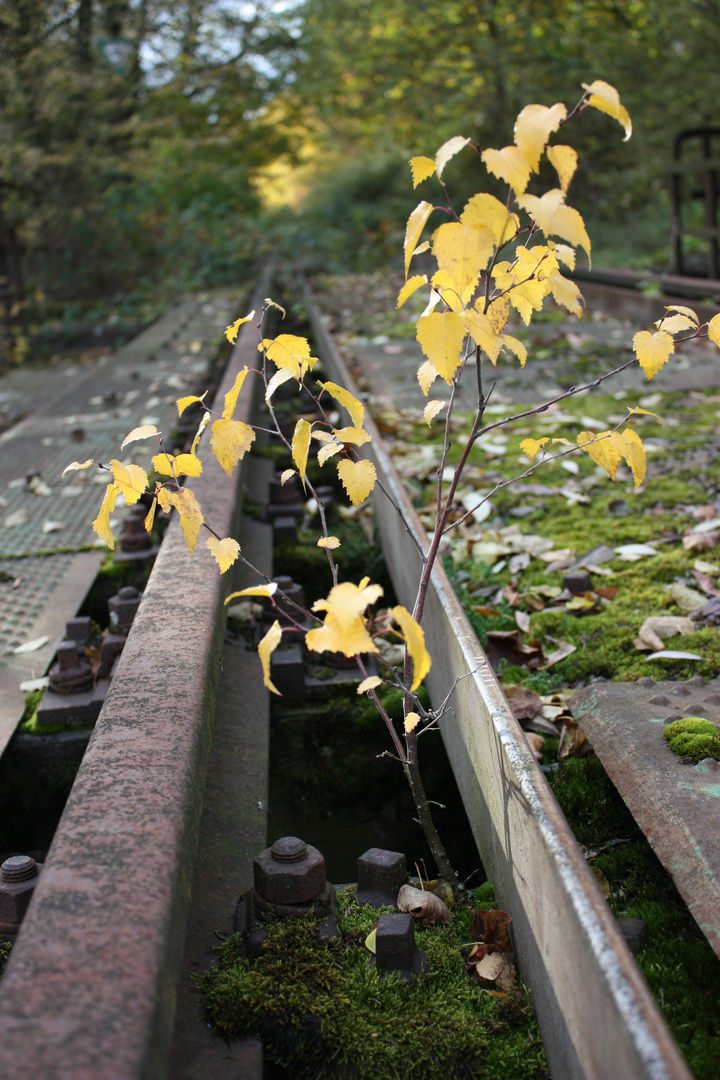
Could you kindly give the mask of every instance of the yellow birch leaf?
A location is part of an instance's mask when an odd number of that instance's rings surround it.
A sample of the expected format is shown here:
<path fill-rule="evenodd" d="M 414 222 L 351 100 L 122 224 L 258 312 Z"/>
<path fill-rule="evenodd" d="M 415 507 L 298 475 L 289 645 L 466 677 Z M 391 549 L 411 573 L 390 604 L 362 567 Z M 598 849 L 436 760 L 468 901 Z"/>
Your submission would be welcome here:
<path fill-rule="evenodd" d="M 268 308 L 275 308 L 281 313 L 283 320 L 286 318 L 286 309 L 276 302 L 269 297 L 265 297 L 264 300 L 264 304 L 266 304 Z"/>
<path fill-rule="evenodd" d="M 174 456 L 166 452 L 162 452 L 152 457 L 151 462 L 154 471 L 160 475 L 172 477 L 173 475 L 171 464 L 174 460 Z"/>
<path fill-rule="evenodd" d="M 720 312 L 710 320 L 708 324 L 708 338 L 720 348 Z"/>
<path fill-rule="evenodd" d="M 396 305 L 398 309 L 420 288 L 427 283 L 427 278 L 423 275 L 414 275 L 404 284 L 399 293 Z"/>
<path fill-rule="evenodd" d="M 182 488 L 175 492 L 168 492 L 168 499 L 171 505 L 175 507 L 179 515 L 181 527 L 191 556 L 193 555 L 200 529 L 204 519 L 201 509 L 193 492 L 187 488 Z"/>
<path fill-rule="evenodd" d="M 404 719 L 404 730 L 406 734 L 410 734 L 417 726 L 420 722 L 420 715 L 412 711 L 407 713 Z"/>
<path fill-rule="evenodd" d="M 501 334 L 508 321 L 510 308 L 510 303 L 507 297 L 499 297 L 491 302 L 486 313 L 491 320 L 497 334 Z M 476 306 L 483 303 L 482 298 Z"/>
<path fill-rule="evenodd" d="M 97 517 L 92 523 L 92 528 L 96 533 L 107 545 L 112 550 L 114 550 L 115 542 L 110 525 L 109 518 L 115 506 L 116 499 L 120 493 L 120 489 L 118 485 L 113 483 L 107 485 L 105 495 L 99 512 Z"/>
<path fill-rule="evenodd" d="M 93 465 L 93 459 L 87 459 L 84 463 L 74 462 L 70 463 L 63 471 L 61 475 L 61 479 L 67 472 L 84 470 Z"/>
<path fill-rule="evenodd" d="M 530 177 L 531 166 L 517 146 L 512 145 L 499 150 L 487 149 L 480 155 L 486 167 L 491 174 L 508 183 L 515 193 L 516 197 L 522 195 L 526 188 Z"/>
<path fill-rule="evenodd" d="M 211 448 L 221 466 L 227 474 L 231 476 L 235 466 L 244 456 L 249 449 L 255 439 L 255 432 L 250 426 L 242 422 L 228 419 L 221 419 L 212 423 Z"/>
<path fill-rule="evenodd" d="M 207 541 L 207 546 L 213 556 L 216 560 L 219 566 L 221 574 L 226 572 L 234 563 L 237 559 L 240 552 L 240 546 L 233 538 L 226 538 L 219 540 L 214 537 L 210 536 Z"/>
<path fill-rule="evenodd" d="M 618 121 L 625 130 L 624 141 L 628 141 L 632 134 L 632 122 L 627 110 L 621 103 L 618 91 L 612 86 L 602 80 L 596 80 L 590 84 L 582 84 L 584 90 L 590 95 L 587 100 L 587 104 L 612 117 Z"/>
<path fill-rule="evenodd" d="M 502 345 L 502 337 L 496 331 L 493 321 L 486 315 L 481 314 L 474 310 L 470 309 L 465 311 L 463 318 L 464 327 L 474 340 L 476 345 L 485 351 L 492 363 L 496 364 Z"/>
<path fill-rule="evenodd" d="M 176 404 L 180 418 L 187 407 L 194 403 L 201 402 L 202 398 L 195 395 L 190 395 L 177 400 Z"/>
<path fill-rule="evenodd" d="M 432 277 L 431 282 L 433 289 L 440 297 L 443 303 L 454 312 L 458 313 L 463 310 L 463 303 L 459 292 L 459 288 L 454 279 L 447 269 L 441 268 Z M 427 308 L 423 315 L 427 313 Z"/>
<path fill-rule="evenodd" d="M 415 156 L 409 160 L 411 170 L 414 189 L 422 182 L 434 174 L 436 170 L 435 161 L 429 157 L 423 156 Z"/>
<path fill-rule="evenodd" d="M 528 438 L 523 440 L 520 445 L 521 450 L 526 454 L 532 463 L 543 446 L 548 442 L 548 438 L 546 437 L 540 440 L 536 440 L 532 438 Z"/>
<path fill-rule="evenodd" d="M 665 426 L 665 422 L 663 418 L 651 411 L 640 407 L 634 407 L 626 406 L 628 414 L 648 415 L 653 417 L 658 420 L 663 427 Z"/>
<path fill-rule="evenodd" d="M 369 585 L 367 576 L 357 585 L 350 582 L 344 582 L 334 587 L 325 600 L 317 600 L 313 606 L 313 611 L 327 611 L 322 627 L 309 630 L 305 639 L 308 648 L 317 652 L 341 652 L 348 657 L 364 653 L 377 653 L 378 649 L 369 634 L 363 616 L 366 608 L 384 594 L 380 585 Z"/>
<path fill-rule="evenodd" d="M 268 382 L 265 397 L 265 401 L 269 406 L 272 396 L 279 386 L 295 377 L 292 370 L 284 369 L 279 369 L 271 378 Z"/>
<path fill-rule="evenodd" d="M 266 348 L 266 355 L 275 365 L 278 369 L 290 371 L 291 375 L 297 379 L 303 378 L 308 369 L 312 369 L 317 360 L 310 355 L 310 347 L 306 338 L 295 335 L 283 334 L 275 338 Z"/>
<path fill-rule="evenodd" d="M 429 390 L 438 376 L 438 372 L 429 361 L 425 361 L 418 370 L 417 375 L 418 381 L 424 395 L 427 397 Z"/>
<path fill-rule="evenodd" d="M 577 153 L 572 147 L 565 145 L 556 145 L 547 147 L 547 157 L 557 173 L 561 188 L 566 193 L 577 167 L 578 157 Z"/>
<path fill-rule="evenodd" d="M 166 476 L 180 476 L 184 475 L 194 477 L 201 475 L 202 471 L 202 462 L 194 455 L 186 453 L 181 454 L 174 457 L 164 452 L 154 456 L 151 460 L 154 469 L 158 474 Z"/>
<path fill-rule="evenodd" d="M 676 312 L 688 317 L 696 327 L 699 325 L 699 320 L 696 312 L 688 307 L 680 305 L 665 306 L 668 312 Z"/>
<path fill-rule="evenodd" d="M 194 456 L 195 455 L 203 432 L 211 420 L 211 416 L 210 412 L 205 412 L 202 418 L 192 444 L 190 453 Z"/>
<path fill-rule="evenodd" d="M 338 441 L 345 445 L 352 445 L 360 447 L 371 441 L 371 436 L 365 429 L 357 427 L 346 427 L 341 429 L 333 429 L 333 434 Z"/>
<path fill-rule="evenodd" d="M 337 536 L 329 536 L 327 537 L 321 537 L 317 542 L 318 547 L 330 550 L 335 550 L 341 546 L 341 542 Z"/>
<path fill-rule="evenodd" d="M 378 687 L 378 686 L 382 685 L 382 679 L 377 676 L 370 676 L 361 682 L 357 688 L 357 694 L 360 695 Z"/>
<path fill-rule="evenodd" d="M 276 582 L 272 582 L 268 584 L 248 587 L 232 593 L 224 600 L 225 607 L 233 600 L 239 597 L 272 597 L 277 590 L 278 586 Z"/>
<path fill-rule="evenodd" d="M 660 330 L 653 334 L 648 331 L 640 331 L 633 337 L 633 348 L 640 364 L 647 378 L 651 379 L 664 365 L 674 351 L 675 347 L 674 340 L 671 335 Z"/>
<path fill-rule="evenodd" d="M 514 128 L 514 137 L 516 145 L 535 173 L 538 171 L 541 156 L 550 135 L 556 131 L 567 115 L 566 106 L 562 103 L 557 103 L 550 108 L 539 104 L 530 104 L 523 108 L 516 120 Z"/>
<path fill-rule="evenodd" d="M 572 281 L 564 277 L 559 271 L 555 271 L 546 279 L 553 297 L 555 301 L 580 319 L 583 314 L 583 297 L 577 285 Z"/>
<path fill-rule="evenodd" d="M 565 194 L 561 189 L 557 188 L 549 191 L 540 197 L 529 195 L 518 197 L 518 203 L 533 219 L 546 236 L 556 235 L 576 246 L 584 248 L 590 262 L 591 254 L 591 244 L 582 218 L 578 211 L 565 205 Z"/>
<path fill-rule="evenodd" d="M 435 312 L 418 320 L 416 337 L 425 355 L 439 375 L 450 385 L 454 374 L 462 361 L 462 350 L 466 334 L 462 317 L 454 312 Z"/>
<path fill-rule="evenodd" d="M 664 317 L 660 320 L 656 321 L 654 325 L 667 333 L 673 334 L 691 330 L 695 331 L 698 324 L 683 314 L 675 313 Z"/>
<path fill-rule="evenodd" d="M 237 399 L 248 372 L 247 365 L 237 374 L 234 386 L 226 394 L 224 400 L 224 407 L 222 415 L 224 419 L 231 419 L 235 410 Z"/>
<path fill-rule="evenodd" d="M 427 403 L 423 411 L 423 417 L 428 426 L 431 426 L 433 419 L 442 409 L 446 407 L 447 403 L 440 400 L 432 400 Z"/>
<path fill-rule="evenodd" d="M 374 488 L 376 480 L 376 470 L 374 465 L 370 460 L 362 459 L 356 462 L 347 459 L 338 463 L 337 469 L 338 475 L 353 505 L 360 505 L 368 496 Z"/>
<path fill-rule="evenodd" d="M 430 243 L 427 239 L 426 241 L 424 241 L 415 248 L 414 255 L 418 255 L 427 252 L 430 248 Z"/>
<path fill-rule="evenodd" d="M 132 442 L 161 434 L 154 425 L 143 425 L 132 430 L 125 438 L 121 444 L 121 451 L 127 445 Z"/>
<path fill-rule="evenodd" d="M 318 464 L 321 466 L 332 457 L 341 452 L 343 448 L 341 444 L 337 442 L 334 442 L 323 445 L 320 449 L 317 456 Z"/>
<path fill-rule="evenodd" d="M 527 360 L 527 350 L 524 344 L 518 339 L 511 335 L 505 334 L 502 338 L 502 344 L 511 350 L 521 364 L 521 368 L 524 368 Z"/>
<path fill-rule="evenodd" d="M 506 206 L 492 195 L 485 193 L 479 193 L 469 199 L 460 217 L 460 221 L 465 225 L 484 226 L 489 228 L 493 235 L 496 245 L 499 249 L 514 238 L 518 231 L 520 222 L 516 214 L 509 212 Z"/>
<path fill-rule="evenodd" d="M 461 222 L 452 222 L 441 225 L 433 235 L 433 252 L 440 268 L 446 270 L 451 276 L 462 299 L 466 301 L 475 289 L 481 272 L 486 268 L 493 254 L 495 243 L 494 235 L 487 226 L 466 225 Z"/>
<path fill-rule="evenodd" d="M 421 201 L 411 214 L 407 223 L 404 244 L 405 264 L 405 275 L 407 279 L 410 262 L 420 237 L 433 208 L 429 202 Z"/>
<path fill-rule="evenodd" d="M 585 431 L 579 433 L 577 437 L 577 445 L 587 452 L 593 461 L 600 465 L 608 474 L 612 480 L 614 480 L 623 455 L 613 436 L 617 433 L 608 431 L 595 434 Z"/>
<path fill-rule="evenodd" d="M 155 493 L 157 502 L 165 513 L 169 513 L 172 508 L 168 490 L 162 486 L 158 486 Z"/>
<path fill-rule="evenodd" d="M 358 428 L 362 427 L 365 409 L 363 404 L 348 391 L 344 388 L 333 382 L 320 383 L 319 381 L 318 385 L 331 396 L 343 407 L 349 412 L 353 425 Z"/>
<path fill-rule="evenodd" d="M 282 472 L 280 478 L 281 486 L 284 486 L 289 479 L 296 474 L 294 469 L 289 468 Z"/>
<path fill-rule="evenodd" d="M 306 473 L 312 425 L 307 421 L 301 418 L 297 421 L 291 444 L 292 450 L 292 457 L 298 470 L 303 486 L 304 490 L 306 486 Z"/>
<path fill-rule="evenodd" d="M 533 310 L 541 310 L 543 300 L 547 292 L 545 281 L 533 280 L 526 280 L 511 286 L 507 294 L 509 301 L 518 312 L 527 326 L 530 321 Z"/>
<path fill-rule="evenodd" d="M 151 533 L 153 526 L 155 513 L 157 505 L 157 500 L 153 499 L 151 506 L 144 520 L 144 527 L 147 534 Z"/>
<path fill-rule="evenodd" d="M 124 496 L 128 506 L 134 505 L 145 491 L 148 483 L 147 473 L 139 466 L 131 463 L 124 465 L 114 458 L 110 463 L 114 482 Z"/>
<path fill-rule="evenodd" d="M 262 667 L 264 684 L 267 689 L 278 696 L 282 696 L 272 682 L 270 677 L 271 667 L 271 658 L 272 654 L 280 643 L 282 636 L 282 630 L 279 621 L 276 620 L 258 645 L 258 654 Z"/>
<path fill-rule="evenodd" d="M 460 136 L 454 136 L 445 142 L 438 150 L 435 157 L 435 169 L 437 173 L 438 179 L 442 179 L 442 174 L 446 165 L 452 158 L 469 144 L 471 139 Z"/>
<path fill-rule="evenodd" d="M 430 670 L 431 664 L 431 658 L 425 647 L 424 631 L 407 610 L 401 606 L 396 606 L 391 609 L 390 613 L 399 626 L 403 634 L 407 650 L 413 662 L 413 679 L 411 687 L 411 693 L 416 690 Z"/>
<path fill-rule="evenodd" d="M 636 488 L 641 484 L 645 477 L 646 469 L 646 453 L 642 441 L 636 432 L 631 428 L 625 428 L 622 433 L 623 438 L 627 448 L 624 454 L 627 463 L 633 473 Z"/>
<path fill-rule="evenodd" d="M 237 319 L 234 323 L 228 326 L 225 331 L 225 336 L 230 343 L 234 344 L 237 338 L 240 326 L 254 318 L 255 313 L 253 310 L 248 316 Z"/>
<path fill-rule="evenodd" d="M 576 260 L 576 251 L 571 246 L 549 240 L 548 245 L 549 249 L 553 251 L 558 261 L 562 261 L 572 272 L 575 268 Z"/>

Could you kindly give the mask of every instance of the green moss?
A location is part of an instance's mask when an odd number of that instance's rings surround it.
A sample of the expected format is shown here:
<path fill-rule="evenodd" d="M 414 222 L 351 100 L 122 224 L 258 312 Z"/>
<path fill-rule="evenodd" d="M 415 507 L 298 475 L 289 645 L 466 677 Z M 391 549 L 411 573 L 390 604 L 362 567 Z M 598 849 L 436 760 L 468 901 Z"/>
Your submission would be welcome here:
<path fill-rule="evenodd" d="M 417 945 L 428 954 L 431 971 L 408 985 L 393 974 L 380 977 L 363 942 L 379 917 L 375 908 L 360 908 L 347 891 L 339 895 L 339 940 L 320 944 L 315 940 L 313 920 L 287 920 L 270 927 L 270 935 L 254 964 L 242 959 L 239 935 L 229 939 L 220 951 L 220 965 L 200 978 L 207 1014 L 216 1033 L 228 1039 L 261 1033 L 267 1062 L 288 1071 L 296 1080 L 351 1077 L 355 1080 L 450 1080 L 472 1076 L 489 1080 L 531 1080 L 545 1076 L 544 1052 L 526 992 L 514 995 L 514 1008 L 503 1011 L 503 1002 L 484 994 L 465 972 L 461 948 L 468 940 L 472 918 L 469 909 L 454 913 L 450 926 L 416 931 Z"/>
<path fill-rule="evenodd" d="M 663 734 L 671 749 L 678 755 L 697 762 L 705 758 L 713 758 L 720 761 L 720 734 L 716 726 L 709 721 L 698 717 L 689 717 L 672 722 L 665 729 Z"/>
<path fill-rule="evenodd" d="M 0 978 L 1 978 L 7 961 L 11 952 L 13 943 L 8 938 L 1 934 L 0 935 Z"/>

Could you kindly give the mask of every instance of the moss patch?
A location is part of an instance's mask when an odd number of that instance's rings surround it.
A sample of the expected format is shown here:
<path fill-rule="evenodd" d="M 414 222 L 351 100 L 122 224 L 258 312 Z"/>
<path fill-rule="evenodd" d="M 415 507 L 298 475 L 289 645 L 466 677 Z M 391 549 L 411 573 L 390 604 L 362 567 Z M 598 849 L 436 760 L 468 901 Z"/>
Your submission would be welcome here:
<path fill-rule="evenodd" d="M 678 755 L 697 762 L 705 758 L 713 758 L 720 761 L 720 735 L 717 728 L 710 721 L 697 717 L 689 717 L 672 722 L 665 729 L 663 734 L 671 749 Z"/>
<path fill-rule="evenodd" d="M 408 986 L 395 975 L 379 976 L 363 943 L 379 916 L 375 909 L 359 907 L 348 891 L 339 895 L 340 939 L 324 944 L 315 941 L 313 920 L 287 920 L 270 927 L 270 935 L 254 964 L 242 959 L 240 935 L 235 935 L 220 949 L 220 966 L 200 978 L 208 1018 L 217 1034 L 230 1039 L 258 1033 L 263 1037 L 266 1060 L 298 1079 L 352 1078 L 356 1080 L 450 1080 L 473 1077 L 500 1080 L 542 1078 L 546 1071 L 544 1053 L 526 990 L 518 992 L 509 1004 L 484 994 L 465 972 L 460 948 L 468 941 L 472 918 L 469 910 L 454 912 L 450 926 L 416 931 L 417 945 L 428 954 L 431 970 Z"/>

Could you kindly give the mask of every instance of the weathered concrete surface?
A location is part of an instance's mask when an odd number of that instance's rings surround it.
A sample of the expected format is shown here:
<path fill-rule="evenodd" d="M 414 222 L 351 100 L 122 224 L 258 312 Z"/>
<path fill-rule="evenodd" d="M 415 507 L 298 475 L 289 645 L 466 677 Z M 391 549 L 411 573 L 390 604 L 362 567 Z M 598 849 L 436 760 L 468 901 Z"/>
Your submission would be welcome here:
<path fill-rule="evenodd" d="M 194 991 L 194 977 L 217 962 L 213 952 L 223 938 L 235 931 L 235 910 L 238 897 L 253 886 L 252 859 L 266 847 L 268 791 L 269 739 L 269 695 L 264 686 L 261 666 L 256 650 L 245 643 L 226 640 L 216 708 L 211 751 L 193 882 L 186 943 L 178 992 L 178 1003 L 168 1075 L 174 1080 L 261 1080 L 263 1063 L 262 1046 L 259 1040 L 236 1041 L 229 1046 L 214 1037 L 202 1017 L 202 1001 Z M 272 527 L 244 517 L 239 538 L 244 555 L 256 567 L 272 577 Z M 232 585 L 239 590 L 258 581 L 242 566 Z"/>
<path fill-rule="evenodd" d="M 6 1080 L 134 1080 L 165 1076 L 173 1022 L 224 633 L 223 599 L 229 589 L 201 539 L 191 560 L 177 519 L 168 530 L 114 679 L 52 845 L 43 873 L 0 988 L 0 1075 Z M 232 535 L 238 525 L 240 469 L 230 481 L 212 456 L 204 455 L 205 474 L 192 483 L 208 520 L 221 535 Z M 255 327 L 246 326 L 234 353 L 219 394 L 230 388 L 238 368 L 255 362 Z M 245 393 L 235 416 L 249 415 L 250 379 Z M 257 305 L 267 292 L 268 281 L 259 282 Z"/>
<path fill-rule="evenodd" d="M 437 568 L 428 591 L 423 625 L 433 664 L 426 683 L 434 704 L 441 702 L 457 677 L 473 673 L 457 685 L 452 710 L 441 724 L 442 735 L 482 859 L 493 881 L 500 905 L 512 914 L 518 963 L 531 992 L 552 1075 L 560 1080 L 689 1080 L 689 1072 L 591 874 L 566 821 L 535 760 L 443 570 Z M 422 544 L 426 537 L 372 421 L 367 421 L 372 435 L 372 456 L 382 480 L 402 510 L 404 521 L 385 498 L 374 501 L 387 563 L 399 601 L 412 609 L 417 586 L 420 559 L 408 532 L 408 527 Z M 354 386 L 325 328 L 316 306 L 309 304 L 318 350 L 332 378 L 354 390 Z"/>
<path fill-rule="evenodd" d="M 715 952 L 720 955 L 720 766 L 687 765 L 670 749 L 662 735 L 666 724 L 685 716 L 701 716 L 720 726 L 720 679 L 706 683 L 700 676 L 683 683 L 653 682 L 649 678 L 633 684 L 594 683 L 572 698 L 571 709 L 619 792 L 666 869 Z"/>

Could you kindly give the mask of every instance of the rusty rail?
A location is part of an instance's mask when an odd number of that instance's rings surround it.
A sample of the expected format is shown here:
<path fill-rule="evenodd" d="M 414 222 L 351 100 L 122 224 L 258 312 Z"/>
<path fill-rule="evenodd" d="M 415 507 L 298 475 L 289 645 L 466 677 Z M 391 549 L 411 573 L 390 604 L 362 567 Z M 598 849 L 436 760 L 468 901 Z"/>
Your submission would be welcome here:
<path fill-rule="evenodd" d="M 471 672 L 456 688 L 453 711 L 441 723 L 442 735 L 480 854 L 493 881 L 499 903 L 512 914 L 519 964 L 532 996 L 552 1075 L 561 1080 L 690 1080 L 690 1074 L 537 763 L 441 566 L 434 571 L 427 597 L 423 625 L 433 665 L 426 682 L 434 704 L 443 700 L 456 678 Z M 418 582 L 419 556 L 402 519 L 386 499 L 378 497 L 374 503 L 386 561 L 399 601 L 412 609 Z M 402 510 L 415 536 L 424 540 L 426 535 L 371 419 L 366 420 L 372 435 L 371 454 L 381 479 Z M 359 394 L 310 296 L 306 297 L 317 350 L 332 378 Z"/>
<path fill-rule="evenodd" d="M 167 1076 L 167 1067 L 219 673 L 225 618 L 223 599 L 232 586 L 229 574 L 220 577 L 209 553 L 200 543 L 191 561 L 177 519 L 166 534 L 110 690 L 70 796 L 0 988 L 0 1075 L 6 1080 L 61 1080 L 135 1080 Z M 211 457 L 206 458 L 203 476 L 192 483 L 209 521 L 225 536 L 234 533 L 241 507 L 241 469 L 231 481 Z M 218 394 L 228 391 L 240 366 L 254 364 L 257 353 L 253 326 L 240 336 Z M 249 419 L 251 404 L 249 379 L 235 415 Z M 254 304 L 259 307 L 270 286 L 267 274 L 260 280 Z"/>

